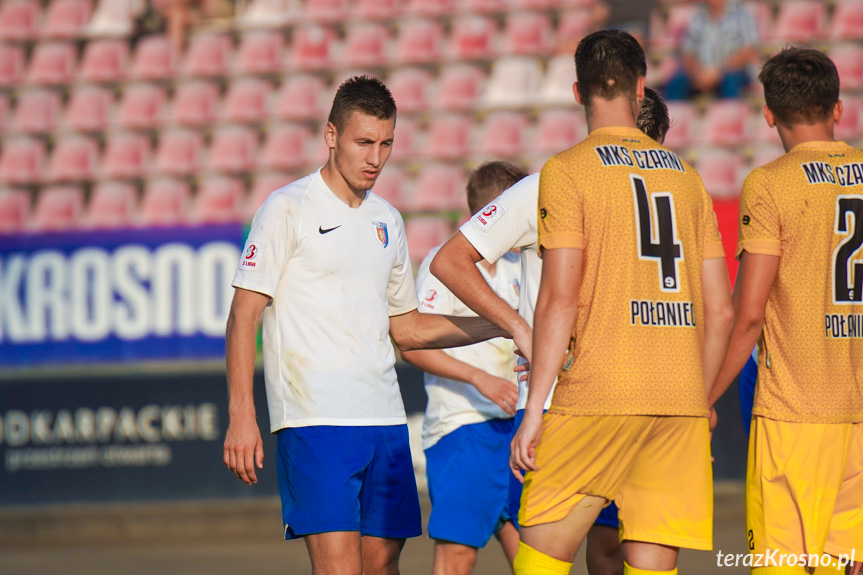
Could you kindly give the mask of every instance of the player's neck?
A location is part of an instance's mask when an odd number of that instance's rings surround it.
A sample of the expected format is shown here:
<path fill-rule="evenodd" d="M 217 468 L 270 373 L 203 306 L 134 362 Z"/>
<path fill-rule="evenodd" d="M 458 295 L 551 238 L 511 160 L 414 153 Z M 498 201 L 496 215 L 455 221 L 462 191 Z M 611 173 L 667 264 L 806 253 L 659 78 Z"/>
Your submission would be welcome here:
<path fill-rule="evenodd" d="M 779 125 L 776 126 L 785 151 L 788 152 L 795 147 L 806 142 L 832 142 L 836 141 L 834 135 L 834 125 L 832 121 L 823 123 L 809 124 L 798 124 L 790 128 Z"/>
<path fill-rule="evenodd" d="M 358 208 L 364 201 L 366 194 L 366 190 L 354 190 L 334 165 L 331 158 L 320 171 L 321 176 L 325 183 L 335 196 L 347 204 L 350 208 Z"/>
<path fill-rule="evenodd" d="M 596 96 L 588 108 L 586 116 L 589 133 L 598 129 L 610 127 L 626 127 L 637 128 L 632 102 L 627 99 L 622 97 L 611 100 L 606 100 Z"/>

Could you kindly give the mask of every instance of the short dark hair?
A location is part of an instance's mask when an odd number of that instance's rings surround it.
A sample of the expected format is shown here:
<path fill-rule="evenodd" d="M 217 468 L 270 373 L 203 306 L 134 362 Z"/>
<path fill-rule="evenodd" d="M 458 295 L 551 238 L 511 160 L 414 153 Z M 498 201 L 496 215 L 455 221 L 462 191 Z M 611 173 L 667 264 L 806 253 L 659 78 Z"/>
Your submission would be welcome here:
<path fill-rule="evenodd" d="M 353 112 L 358 111 L 379 119 L 390 119 L 396 117 L 397 110 L 395 102 L 389 90 L 381 80 L 371 76 L 362 75 L 352 77 L 342 83 L 336 92 L 327 121 L 333 123 L 339 132 L 343 131 Z"/>
<path fill-rule="evenodd" d="M 669 111 L 662 97 L 655 91 L 649 88 L 645 87 L 645 96 L 638 114 L 637 121 L 638 128 L 650 137 L 660 143 L 663 143 L 666 135 L 670 127 Z"/>
<path fill-rule="evenodd" d="M 476 213 L 504 191 L 528 175 L 526 172 L 517 166 L 505 161 L 492 161 L 484 164 L 470 174 L 467 185 L 467 192 L 468 204 L 471 214 Z"/>
<path fill-rule="evenodd" d="M 811 124 L 827 120 L 832 114 L 839 97 L 840 81 L 835 65 L 826 54 L 818 50 L 798 47 L 788 47 L 769 59 L 764 65 L 759 75 L 759 79 L 763 85 L 766 104 L 773 114 L 777 123 L 789 127 L 799 124 Z"/>
<path fill-rule="evenodd" d="M 576 73 L 578 82 L 578 90 L 584 106 L 590 106 L 593 97 L 601 97 L 608 100 L 624 95 L 634 100 L 638 78 L 646 76 L 646 61 L 644 51 L 634 37 L 622 30 L 601 30 L 587 36 L 580 41 L 575 54 Z"/>

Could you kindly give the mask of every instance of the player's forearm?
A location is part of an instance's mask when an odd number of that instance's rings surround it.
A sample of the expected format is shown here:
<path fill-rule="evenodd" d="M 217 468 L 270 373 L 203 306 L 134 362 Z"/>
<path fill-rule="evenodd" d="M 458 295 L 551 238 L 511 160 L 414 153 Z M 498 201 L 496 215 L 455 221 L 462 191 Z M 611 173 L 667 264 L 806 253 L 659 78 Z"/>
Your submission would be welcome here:
<path fill-rule="evenodd" d="M 577 306 L 575 298 L 552 297 L 544 298 L 541 290 L 534 319 L 533 352 L 527 400 L 525 410 L 534 413 L 541 413 L 565 358 L 565 351 L 568 347 L 575 319 Z"/>
<path fill-rule="evenodd" d="M 747 318 L 737 317 L 733 326 L 727 352 L 723 361 L 714 385 L 708 396 L 708 404 L 711 408 L 726 391 L 733 381 L 740 373 L 746 363 L 758 341 L 763 327 L 763 318 Z"/>
<path fill-rule="evenodd" d="M 401 352 L 425 349 L 441 349 L 462 346 L 498 337 L 506 337 L 510 335 L 484 319 L 476 317 L 460 317 L 431 314 L 421 314 L 414 310 L 412 312 L 390 318 L 390 334 Z"/>
<path fill-rule="evenodd" d="M 422 350 L 411 350 L 402 352 L 403 359 L 423 371 L 436 376 L 468 384 L 473 384 L 477 375 L 481 371 L 477 368 L 453 357 L 441 350 L 433 349 L 426 349 Z"/>
<path fill-rule="evenodd" d="M 703 376 L 706 391 L 709 395 L 714 386 L 728 350 L 730 336 L 733 324 L 733 311 L 729 306 L 727 310 L 715 310 L 711 313 L 705 315 L 704 351 L 703 360 Z"/>
<path fill-rule="evenodd" d="M 229 413 L 232 417 L 236 414 L 250 415 L 254 417 L 255 411 L 253 393 L 253 383 L 255 364 L 256 340 L 258 321 L 245 317 L 239 317 L 232 313 L 229 317 L 227 324 L 226 337 L 226 359 L 229 396 Z"/>

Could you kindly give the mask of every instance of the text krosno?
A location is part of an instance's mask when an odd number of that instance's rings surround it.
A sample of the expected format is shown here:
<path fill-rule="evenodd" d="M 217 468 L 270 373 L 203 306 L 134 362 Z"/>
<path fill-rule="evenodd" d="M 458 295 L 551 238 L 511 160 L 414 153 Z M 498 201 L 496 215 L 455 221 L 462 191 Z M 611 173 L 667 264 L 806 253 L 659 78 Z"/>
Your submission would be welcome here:
<path fill-rule="evenodd" d="M 179 243 L 165 244 L 153 250 L 137 245 L 122 246 L 112 251 L 97 247 L 84 247 L 67 255 L 59 251 L 48 249 L 26 254 L 13 252 L 0 257 L 0 342 L 23 343 L 76 339 L 80 341 L 98 341 L 111 335 L 131 340 L 154 336 L 203 334 L 209 336 L 223 336 L 232 293 L 230 284 L 239 256 L 239 248 L 231 243 L 214 241 L 197 248 Z"/>
<path fill-rule="evenodd" d="M 724 553 L 720 550 L 717 554 L 717 567 L 748 567 L 753 568 L 776 567 L 810 567 L 808 568 L 835 566 L 838 571 L 855 562 L 855 550 L 850 555 L 844 554 L 835 558 L 827 554 L 796 554 L 780 553 L 776 548 L 762 553 L 746 553 L 742 554 Z"/>

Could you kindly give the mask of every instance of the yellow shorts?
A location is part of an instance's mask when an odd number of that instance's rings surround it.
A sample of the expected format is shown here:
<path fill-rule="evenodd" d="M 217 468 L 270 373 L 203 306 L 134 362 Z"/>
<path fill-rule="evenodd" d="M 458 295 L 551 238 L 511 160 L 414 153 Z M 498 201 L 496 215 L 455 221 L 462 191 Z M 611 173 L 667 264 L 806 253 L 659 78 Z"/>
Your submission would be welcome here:
<path fill-rule="evenodd" d="M 779 554 L 826 554 L 837 556 L 854 552 L 857 560 L 863 559 L 863 424 L 823 424 L 782 422 L 755 416 L 753 420 L 750 437 L 746 485 L 746 508 L 747 532 L 750 550 L 756 555 L 777 550 Z"/>
<path fill-rule="evenodd" d="M 599 496 L 616 503 L 619 509 L 621 540 L 634 540 L 709 551 L 712 547 L 713 494 L 708 419 L 693 417 L 615 416 L 576 416 L 547 413 L 543 420 L 543 433 L 536 455 L 537 470 L 526 475 L 519 518 L 520 524 L 527 526 L 554 522 L 565 518 L 585 495 Z"/>

